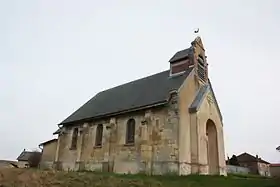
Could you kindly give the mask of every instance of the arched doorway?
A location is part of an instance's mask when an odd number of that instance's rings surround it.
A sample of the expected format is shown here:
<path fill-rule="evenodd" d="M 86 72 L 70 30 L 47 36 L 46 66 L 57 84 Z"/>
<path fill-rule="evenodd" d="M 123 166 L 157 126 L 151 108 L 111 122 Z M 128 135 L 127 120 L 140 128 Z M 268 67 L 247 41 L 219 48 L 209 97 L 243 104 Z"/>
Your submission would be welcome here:
<path fill-rule="evenodd" d="M 211 175 L 219 174 L 219 162 L 218 147 L 217 134 L 217 130 L 215 124 L 212 120 L 208 119 L 206 123 L 206 127 L 207 145 L 207 157 L 208 161 L 209 173 Z"/>

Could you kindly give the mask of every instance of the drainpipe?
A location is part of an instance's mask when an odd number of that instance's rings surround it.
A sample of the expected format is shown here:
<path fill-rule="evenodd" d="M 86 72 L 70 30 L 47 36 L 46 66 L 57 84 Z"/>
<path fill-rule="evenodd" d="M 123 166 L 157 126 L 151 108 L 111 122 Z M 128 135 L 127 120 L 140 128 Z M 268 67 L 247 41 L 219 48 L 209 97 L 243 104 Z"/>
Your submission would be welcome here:
<path fill-rule="evenodd" d="M 152 176 L 153 174 L 153 170 L 154 172 L 153 168 L 154 170 L 154 150 L 155 152 L 154 147 L 154 141 L 152 137 L 152 153 L 151 166 L 151 172 L 150 170 L 151 174 Z"/>
<path fill-rule="evenodd" d="M 43 148 L 41 144 L 38 146 L 42 153 L 43 149 Z"/>
<path fill-rule="evenodd" d="M 114 133 L 113 130 L 116 130 L 117 126 L 117 119 L 115 118 L 110 118 L 109 125 L 106 126 L 106 128 L 109 132 L 109 136 L 108 140 L 109 138 L 108 153 L 108 170 L 109 172 L 113 172 L 114 168 L 114 165 L 115 157 L 116 156 L 112 155 L 113 148 L 112 144 L 114 140 L 112 139 L 115 138 L 112 133 Z M 115 136 L 117 136 L 116 134 Z"/>
<path fill-rule="evenodd" d="M 112 136 L 112 129 L 111 125 L 112 127 L 111 121 L 109 125 L 110 126 L 106 126 L 106 129 L 109 130 L 109 136 L 108 140 L 109 138 L 108 153 L 108 172 L 110 172 L 110 169 L 111 159 L 112 161 L 111 156 L 111 150 Z"/>
<path fill-rule="evenodd" d="M 152 154 L 151 157 L 151 175 L 153 175 L 154 171 L 154 166 L 155 152 L 155 142 L 153 137 L 153 133 L 154 129 L 152 129 L 156 127 L 153 126 L 153 120 L 150 118 L 148 121 L 149 124 L 150 122 L 150 125 L 152 133 L 152 137 L 151 144 L 152 148 L 151 153 Z"/>
<path fill-rule="evenodd" d="M 78 154 L 79 160 L 78 159 L 79 164 L 79 168 L 77 169 L 82 170 L 84 170 L 84 163 L 83 156 L 83 152 L 85 141 L 85 134 L 88 129 L 88 124 L 84 125 L 83 125 L 82 130 L 80 130 L 80 137 L 81 135 L 80 139 L 81 137 L 80 142 L 81 140 L 80 146 L 80 150 Z"/>
<path fill-rule="evenodd" d="M 59 154 L 60 144 L 60 138 L 61 140 L 60 135 L 63 133 L 61 132 L 58 133 L 58 138 L 56 151 L 55 156 L 55 162 L 58 162 L 59 158 Z M 61 125 L 58 125 L 58 128 L 61 129 L 62 129 Z"/>

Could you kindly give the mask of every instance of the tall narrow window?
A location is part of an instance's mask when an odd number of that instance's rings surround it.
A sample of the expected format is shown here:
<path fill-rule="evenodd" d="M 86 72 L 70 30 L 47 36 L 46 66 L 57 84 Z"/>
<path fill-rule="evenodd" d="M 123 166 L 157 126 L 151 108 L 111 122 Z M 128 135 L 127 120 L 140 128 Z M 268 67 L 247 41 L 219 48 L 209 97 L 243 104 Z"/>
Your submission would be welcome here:
<path fill-rule="evenodd" d="M 126 144 L 133 144 L 135 140 L 135 120 L 133 119 L 129 119 L 127 123 L 126 136 Z"/>
<path fill-rule="evenodd" d="M 201 80 L 205 81 L 206 79 L 206 69 L 204 60 L 201 55 L 199 55 L 198 60 L 198 64 L 197 68 L 198 68 L 197 70 L 198 76 Z"/>
<path fill-rule="evenodd" d="M 76 149 L 77 147 L 78 133 L 78 128 L 74 128 L 72 136 L 71 149 Z"/>
<path fill-rule="evenodd" d="M 96 129 L 96 133 L 95 146 L 100 147 L 98 146 L 102 146 L 102 142 L 103 130 L 103 125 L 101 124 L 99 124 Z"/>

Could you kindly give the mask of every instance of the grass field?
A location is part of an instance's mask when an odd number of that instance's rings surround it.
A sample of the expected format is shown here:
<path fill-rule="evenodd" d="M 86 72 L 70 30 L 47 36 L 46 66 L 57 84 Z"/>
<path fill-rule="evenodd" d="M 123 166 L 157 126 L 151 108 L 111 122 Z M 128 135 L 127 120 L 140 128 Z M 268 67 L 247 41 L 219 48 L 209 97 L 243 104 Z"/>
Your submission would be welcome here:
<path fill-rule="evenodd" d="M 162 176 L 129 175 L 121 175 L 106 173 L 80 172 L 66 172 L 44 171 L 29 169 L 2 169 L 0 172 L 0 187 L 46 187 L 182 187 L 253 187 L 280 187 L 280 181 L 276 179 L 271 179 L 247 176 L 236 175 L 227 177 L 217 176 L 200 176 L 196 175 L 186 176 L 176 176 L 172 175 Z"/>

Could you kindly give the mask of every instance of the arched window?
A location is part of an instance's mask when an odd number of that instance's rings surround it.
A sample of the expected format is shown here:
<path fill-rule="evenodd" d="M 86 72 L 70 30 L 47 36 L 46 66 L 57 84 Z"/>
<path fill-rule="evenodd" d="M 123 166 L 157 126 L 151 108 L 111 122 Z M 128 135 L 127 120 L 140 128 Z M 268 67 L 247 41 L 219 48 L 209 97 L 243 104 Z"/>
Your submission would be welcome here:
<path fill-rule="evenodd" d="M 74 149 L 73 150 L 77 148 L 78 134 L 78 128 L 74 128 L 72 136 L 72 140 L 70 149 Z"/>
<path fill-rule="evenodd" d="M 133 144 L 135 141 L 135 121 L 134 119 L 130 119 L 127 121 L 126 136 L 126 144 Z"/>
<path fill-rule="evenodd" d="M 95 146 L 100 147 L 98 146 L 102 146 L 102 142 L 103 130 L 103 125 L 102 124 L 98 124 L 97 128 L 96 129 L 96 133 Z"/>

